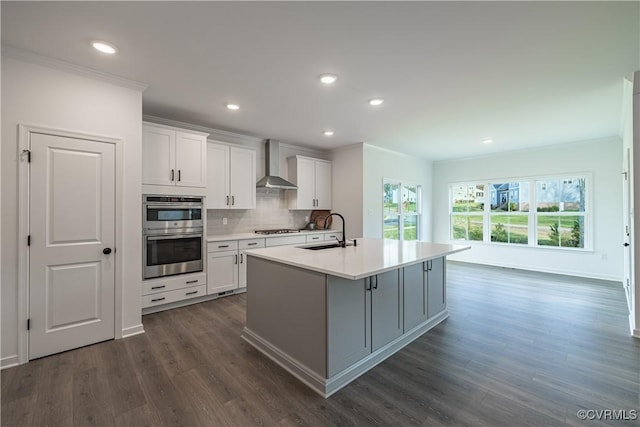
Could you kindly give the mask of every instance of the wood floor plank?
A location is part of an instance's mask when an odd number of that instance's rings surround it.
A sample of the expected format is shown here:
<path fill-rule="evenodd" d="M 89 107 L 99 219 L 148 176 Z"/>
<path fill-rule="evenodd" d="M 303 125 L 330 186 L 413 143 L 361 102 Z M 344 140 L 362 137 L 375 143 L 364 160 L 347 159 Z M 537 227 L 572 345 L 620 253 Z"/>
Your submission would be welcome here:
<path fill-rule="evenodd" d="M 1 426 L 78 426 L 103 425 L 126 426 L 439 426 L 638 426 L 638 420 L 580 420 L 575 414 L 582 409 L 640 410 L 640 341 L 629 337 L 624 291 L 618 283 L 458 263 L 448 263 L 448 319 L 326 400 L 239 338 L 245 322 L 246 295 L 238 295 L 144 316 L 145 334 L 102 343 L 32 361 L 27 364 L 1 371 Z"/>

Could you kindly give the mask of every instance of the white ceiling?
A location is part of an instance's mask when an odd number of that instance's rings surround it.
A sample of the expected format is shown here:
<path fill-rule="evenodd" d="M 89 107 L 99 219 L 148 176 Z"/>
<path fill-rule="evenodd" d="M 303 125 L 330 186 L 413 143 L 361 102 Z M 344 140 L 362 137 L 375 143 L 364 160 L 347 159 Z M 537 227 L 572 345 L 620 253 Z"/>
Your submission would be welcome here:
<path fill-rule="evenodd" d="M 620 125 L 623 77 L 640 68 L 640 8 L 638 2 L 463 2 L 11 2 L 1 1 L 2 43 L 148 84 L 143 96 L 143 113 L 185 122 L 323 149 L 362 142 L 435 160 L 461 157 L 618 135 Z M 108 40 L 120 49 L 115 57 L 100 56 L 88 44 L 93 39 Z M 332 87 L 322 87 L 317 78 L 324 72 L 336 73 L 340 80 Z M 386 102 L 376 109 L 367 104 L 368 98 L 382 96 Z M 234 113 L 224 107 L 226 102 L 237 102 L 242 108 Z M 336 131 L 331 139 L 321 134 L 325 128 Z M 480 144 L 486 136 L 495 139 L 494 145 Z"/>

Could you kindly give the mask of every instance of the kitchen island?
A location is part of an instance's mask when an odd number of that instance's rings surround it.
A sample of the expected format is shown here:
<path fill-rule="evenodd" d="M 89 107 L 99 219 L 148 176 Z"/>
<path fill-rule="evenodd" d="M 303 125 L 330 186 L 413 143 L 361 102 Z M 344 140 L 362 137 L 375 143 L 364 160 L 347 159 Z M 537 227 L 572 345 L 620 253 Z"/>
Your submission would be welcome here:
<path fill-rule="evenodd" d="M 306 246 L 287 246 L 247 251 L 247 322 L 241 337 L 324 397 L 328 397 L 348 383 L 401 349 L 448 317 L 446 306 L 446 256 L 469 248 L 468 246 L 375 239 L 357 239 L 357 246 L 338 247 L 313 251 Z"/>

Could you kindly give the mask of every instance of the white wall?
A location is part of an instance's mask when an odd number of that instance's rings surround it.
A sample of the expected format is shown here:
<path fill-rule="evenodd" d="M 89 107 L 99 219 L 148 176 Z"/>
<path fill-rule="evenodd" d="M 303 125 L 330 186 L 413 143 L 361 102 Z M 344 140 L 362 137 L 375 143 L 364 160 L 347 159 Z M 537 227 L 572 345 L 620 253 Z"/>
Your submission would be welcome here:
<path fill-rule="evenodd" d="M 17 124 L 24 124 L 113 137 L 123 139 L 123 203 L 121 212 L 123 223 L 121 234 L 122 247 L 118 248 L 119 259 L 123 260 L 116 270 L 123 285 L 121 301 L 117 301 L 122 307 L 121 321 L 122 331 L 116 331 L 116 336 L 132 334 L 142 331 L 140 286 L 141 278 L 141 130 L 142 95 L 140 90 L 129 88 L 71 73 L 17 60 L 3 55 L 2 60 L 2 138 L 1 148 L 2 174 L 1 294 L 2 298 L 2 365 L 6 366 L 17 362 L 19 328 L 24 328 L 26 319 L 18 319 L 17 307 L 18 283 L 18 137 Z"/>
<path fill-rule="evenodd" d="M 622 207 L 622 186 L 621 181 L 622 143 L 619 138 L 613 138 L 555 146 L 533 150 L 506 153 L 478 158 L 436 162 L 434 166 L 433 192 L 434 214 L 434 241 L 449 242 L 449 210 L 448 191 L 450 183 L 484 181 L 496 179 L 588 172 L 592 177 L 592 191 L 593 251 L 585 252 L 471 242 L 472 249 L 452 256 L 449 259 L 478 263 L 621 281 L 623 264 L 621 211 Z"/>
<path fill-rule="evenodd" d="M 432 241 L 432 163 L 426 160 L 366 144 L 363 144 L 363 236 L 382 238 L 382 230 L 383 214 L 382 210 L 383 198 L 383 178 L 394 179 L 404 182 L 421 185 L 423 193 L 423 212 L 421 220 L 421 227 L 420 240 Z"/>
<path fill-rule="evenodd" d="M 332 212 L 337 212 L 342 214 L 346 221 L 345 231 L 348 239 L 358 238 L 364 236 L 363 227 L 363 144 L 359 143 L 343 147 L 333 150 L 331 154 L 333 174 L 332 189 Z M 333 228 L 337 228 L 341 226 L 338 221 L 333 223 Z"/>
<path fill-rule="evenodd" d="M 400 153 L 380 148 L 364 143 L 360 143 L 332 150 L 333 165 L 333 211 L 343 213 L 347 221 L 347 238 L 362 237 L 382 238 L 383 201 L 383 178 L 396 179 L 403 182 L 421 185 L 423 192 L 423 212 L 421 220 L 420 240 L 428 241 L 432 239 L 431 215 L 432 209 L 432 187 L 431 183 L 432 165 L 429 161 Z"/>

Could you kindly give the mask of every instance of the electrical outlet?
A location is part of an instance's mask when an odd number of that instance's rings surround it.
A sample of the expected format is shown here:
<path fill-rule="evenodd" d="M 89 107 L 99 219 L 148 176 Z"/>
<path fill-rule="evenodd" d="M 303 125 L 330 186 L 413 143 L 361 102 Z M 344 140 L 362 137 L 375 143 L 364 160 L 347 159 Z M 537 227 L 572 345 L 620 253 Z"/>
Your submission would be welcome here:
<path fill-rule="evenodd" d="M 309 216 L 304 216 L 304 221 L 307 222 L 309 221 Z"/>
<path fill-rule="evenodd" d="M 223 225 L 227 225 L 228 221 L 226 217 L 225 216 L 222 220 Z"/>
<path fill-rule="evenodd" d="M 601 256 L 602 261 L 603 260 L 607 260 L 608 259 L 608 255 L 605 253 L 604 252 Z"/>

